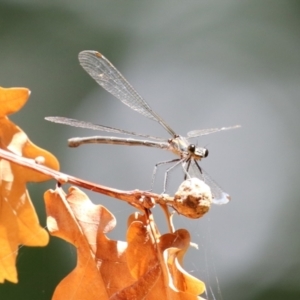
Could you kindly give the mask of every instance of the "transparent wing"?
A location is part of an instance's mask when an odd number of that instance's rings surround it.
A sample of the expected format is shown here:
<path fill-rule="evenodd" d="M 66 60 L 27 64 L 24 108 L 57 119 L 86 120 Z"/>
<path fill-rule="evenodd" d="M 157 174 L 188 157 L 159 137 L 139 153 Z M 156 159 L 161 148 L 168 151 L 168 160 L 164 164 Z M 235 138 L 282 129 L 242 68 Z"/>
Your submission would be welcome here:
<path fill-rule="evenodd" d="M 155 137 L 148 135 L 141 134 L 124 130 L 106 126 L 95 124 L 89 122 L 81 121 L 74 119 L 62 117 L 46 117 L 45 119 L 52 122 L 57 123 L 63 124 L 75 127 L 78 127 L 90 129 L 102 131 L 116 133 L 128 135 L 137 136 L 154 139 L 154 140 L 165 141 L 166 140 L 158 137 Z"/>
<path fill-rule="evenodd" d="M 200 172 L 196 165 L 194 161 L 192 161 L 188 172 L 190 176 L 195 177 L 197 177 L 202 180 L 209 186 L 210 186 L 212 194 L 213 197 L 212 202 L 219 205 L 228 203 L 231 199 L 229 194 L 225 193 L 219 185 L 213 180 L 211 178 L 206 171 L 204 171 L 201 167 L 202 173 L 200 173 Z"/>
<path fill-rule="evenodd" d="M 228 127 L 216 128 L 206 129 L 198 130 L 194 130 L 187 133 L 187 137 L 190 138 L 197 137 L 210 134 L 213 133 L 222 131 L 231 129 L 235 129 L 241 127 L 240 125 L 236 125 L 234 126 Z"/>
<path fill-rule="evenodd" d="M 126 105 L 132 109 L 153 120 L 159 122 L 173 137 L 177 134 L 163 121 L 164 120 L 155 113 L 145 101 L 134 89 L 123 76 L 103 55 L 96 51 L 85 50 L 79 53 L 79 61 L 81 65 L 86 71 L 97 83 L 114 96 Z"/>
<path fill-rule="evenodd" d="M 214 182 L 211 178 L 206 172 L 206 171 L 202 169 L 202 173 L 203 181 L 210 186 L 212 192 L 213 198 L 212 202 L 219 205 L 228 203 L 231 199 L 230 195 L 224 192 L 218 184 Z"/>

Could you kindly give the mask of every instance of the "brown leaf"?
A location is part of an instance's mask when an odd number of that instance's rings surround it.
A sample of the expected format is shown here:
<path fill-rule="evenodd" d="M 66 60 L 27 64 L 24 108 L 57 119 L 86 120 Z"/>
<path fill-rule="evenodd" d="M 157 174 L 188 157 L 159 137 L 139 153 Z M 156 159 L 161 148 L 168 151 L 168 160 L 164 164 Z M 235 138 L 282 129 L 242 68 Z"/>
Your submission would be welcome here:
<path fill-rule="evenodd" d="M 186 230 L 179 230 L 172 234 L 160 235 L 148 214 L 143 215 L 137 214 L 130 216 L 128 222 L 127 243 L 111 240 L 105 235 L 115 227 L 116 221 L 112 214 L 101 205 L 94 205 L 83 192 L 76 188 L 71 187 L 67 196 L 60 188 L 54 191 L 45 192 L 45 201 L 48 218 L 47 222 L 48 228 L 52 235 L 60 237 L 73 244 L 77 249 L 78 260 L 76 268 L 58 285 L 53 296 L 53 300 L 70 299 L 157 299 L 158 296 L 162 299 L 202 299 L 196 296 L 205 291 L 204 283 L 186 273 L 181 266 L 184 255 L 190 244 L 190 236 Z"/>
<path fill-rule="evenodd" d="M 4 88 L 0 87 L 0 117 L 4 117 L 5 116 L 16 112 L 20 110 L 27 101 L 30 94 L 30 91 L 26 88 Z"/>
<path fill-rule="evenodd" d="M 157 277 L 155 282 L 150 282 L 154 286 L 149 285 L 148 289 L 144 295 L 145 299 L 156 299 L 159 297 L 163 299 L 200 299 L 197 295 L 202 294 L 205 290 L 205 286 L 203 282 L 188 274 L 181 266 L 183 258 L 190 244 L 190 236 L 187 230 L 182 229 L 170 234 L 160 235 L 154 225 L 150 227 L 150 224 L 145 216 L 138 216 L 135 221 L 131 215 L 131 223 L 128 230 L 127 237 L 128 242 L 127 259 L 131 271 L 141 284 L 141 286 L 135 284 L 135 290 L 140 292 L 140 287 L 143 287 L 144 277 L 154 268 L 159 268 L 160 272 L 156 272 Z"/>
<path fill-rule="evenodd" d="M 104 235 L 114 228 L 116 222 L 114 217 L 107 209 L 100 205 L 95 205 L 90 201 L 86 195 L 76 188 L 71 188 L 67 196 L 60 190 L 45 192 L 45 201 L 48 218 L 47 221 L 48 228 L 51 234 L 62 238 L 73 244 L 77 249 L 77 253 L 78 259 L 76 268 L 57 286 L 54 294 L 53 299 L 109 299 L 109 296 L 117 291 L 122 287 L 132 283 L 133 281 L 127 268 L 125 255 L 126 243 L 111 240 Z"/>
<path fill-rule="evenodd" d="M 28 246 L 44 246 L 48 243 L 49 237 L 47 231 L 40 226 L 37 216 L 26 188 L 26 182 L 40 182 L 50 179 L 49 177 L 7 161 L 0 159 L 0 243 L 0 282 L 4 282 L 5 279 L 15 283 L 18 281 L 15 265 L 18 248 L 20 244 Z M 14 88 L 8 89 L 0 88 L 0 148 L 7 150 L 21 156 L 34 159 L 43 157 L 44 165 L 57 170 L 59 166 L 58 162 L 54 156 L 48 152 L 38 147 L 31 142 L 23 131 L 6 117 L 6 114 L 17 112 L 26 102 L 30 93 L 29 89 L 21 88 Z"/>

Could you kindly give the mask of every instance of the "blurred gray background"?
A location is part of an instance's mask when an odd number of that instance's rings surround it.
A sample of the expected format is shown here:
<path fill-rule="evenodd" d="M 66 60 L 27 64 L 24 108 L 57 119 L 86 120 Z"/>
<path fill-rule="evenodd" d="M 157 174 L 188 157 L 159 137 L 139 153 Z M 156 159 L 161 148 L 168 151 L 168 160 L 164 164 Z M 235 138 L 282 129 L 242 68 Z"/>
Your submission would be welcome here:
<path fill-rule="evenodd" d="M 295 0 L 251 1 L 73 1 L 1 0 L 0 8 L 0 85 L 4 87 L 27 86 L 32 92 L 28 105 L 11 118 L 25 130 L 34 143 L 52 152 L 60 161 L 62 171 L 94 182 L 121 189 L 149 189 L 153 167 L 156 162 L 174 158 L 171 153 L 154 149 L 96 145 L 72 149 L 67 148 L 67 138 L 101 133 L 45 122 L 44 116 L 59 115 L 168 138 L 168 134 L 157 124 L 130 110 L 96 84 L 79 65 L 76 55 L 83 50 L 98 50 L 110 60 L 159 114 L 182 136 L 189 130 L 241 124 L 242 128 L 199 138 L 198 145 L 208 147 L 210 154 L 201 165 L 233 198 L 226 206 L 213 206 L 206 216 L 198 220 L 189 220 L 180 216 L 175 217 L 176 228 L 186 228 L 192 233 L 192 242 L 199 244 L 199 250 L 191 249 L 186 258 L 185 269 L 208 284 L 208 299 L 300 299 L 299 184 L 299 178 L 300 78 L 300 2 Z M 75 265 L 76 253 L 73 247 L 56 238 L 52 238 L 48 248 L 21 248 L 18 258 L 19 285 L 8 283 L 0 286 L 0 299 L 50 299 L 56 285 Z M 119 222 L 116 230 L 109 235 L 113 238 L 125 239 L 126 218 L 133 209 L 125 203 L 96 194 L 89 193 L 93 202 L 105 205 L 113 212 Z M 39 212 L 41 223 L 45 227 L 45 215 L 42 197 L 45 189 L 54 187 L 55 182 L 40 185 L 28 184 L 32 199 Z M 180 169 L 171 174 L 169 192 L 173 193 L 183 177 Z M 164 218 L 158 208 L 153 211 L 162 232 L 166 231 Z M 162 192 L 163 167 L 156 180 L 155 192 Z"/>

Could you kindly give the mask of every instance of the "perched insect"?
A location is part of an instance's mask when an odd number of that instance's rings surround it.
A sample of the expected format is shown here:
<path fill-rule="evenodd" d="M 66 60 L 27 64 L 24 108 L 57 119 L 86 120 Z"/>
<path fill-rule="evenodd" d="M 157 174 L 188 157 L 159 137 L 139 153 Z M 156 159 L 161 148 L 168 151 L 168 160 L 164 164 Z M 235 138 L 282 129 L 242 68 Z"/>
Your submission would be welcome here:
<path fill-rule="evenodd" d="M 182 165 L 185 174 L 185 178 L 193 176 L 200 178 L 209 185 L 212 191 L 213 199 L 213 203 L 220 204 L 225 204 L 230 200 L 230 196 L 219 187 L 198 164 L 201 159 L 207 157 L 209 152 L 206 148 L 198 147 L 194 144 L 189 142 L 189 139 L 212 133 L 240 127 L 239 125 L 228 127 L 189 131 L 186 138 L 179 135 L 155 112 L 151 108 L 148 104 L 134 89 L 123 76 L 103 55 L 96 51 L 87 51 L 79 52 L 79 60 L 81 65 L 86 71 L 96 82 L 122 102 L 133 110 L 159 123 L 171 136 L 169 140 L 119 129 L 63 117 L 46 117 L 46 120 L 67 125 L 84 128 L 147 138 L 147 140 L 143 139 L 123 138 L 103 136 L 97 136 L 81 138 L 72 138 L 68 141 L 70 147 L 76 147 L 82 144 L 95 143 L 136 146 L 143 146 L 154 147 L 171 151 L 179 157 L 173 160 L 157 163 L 154 169 L 152 180 L 153 183 L 157 167 L 162 164 L 170 163 L 174 163 L 166 172 L 164 182 L 164 193 L 166 190 L 167 176 L 169 171 L 178 165 Z"/>

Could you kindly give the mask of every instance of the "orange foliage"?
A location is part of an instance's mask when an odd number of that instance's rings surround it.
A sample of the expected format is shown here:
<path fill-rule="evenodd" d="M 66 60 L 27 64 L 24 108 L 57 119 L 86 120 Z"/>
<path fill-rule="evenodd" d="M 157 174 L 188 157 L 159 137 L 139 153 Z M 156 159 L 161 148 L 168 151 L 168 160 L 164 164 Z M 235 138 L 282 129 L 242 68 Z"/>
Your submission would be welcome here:
<path fill-rule="evenodd" d="M 188 274 L 182 267 L 184 256 L 190 245 L 190 236 L 187 230 L 181 229 L 171 233 L 161 235 L 156 226 L 151 211 L 145 208 L 143 214 L 129 215 L 126 241 L 115 241 L 108 238 L 106 234 L 116 227 L 116 219 L 105 207 L 93 204 L 84 193 L 77 188 L 71 187 L 67 196 L 61 188 L 48 191 L 44 194 L 47 214 L 47 225 L 51 234 L 72 243 L 77 249 L 77 267 L 56 287 L 52 300 L 73 299 L 166 299 L 204 299 L 197 296 L 206 290 L 203 282 Z M 26 182 L 38 182 L 50 179 L 52 177 L 57 178 L 57 174 L 47 172 L 42 168 L 29 168 L 40 164 L 53 170 L 58 170 L 59 164 L 54 156 L 33 144 L 22 130 L 8 119 L 7 115 L 18 111 L 28 100 L 30 90 L 23 88 L 14 88 L 8 89 L 0 88 L 0 148 L 16 155 L 17 158 L 24 157 L 29 159 L 30 167 L 20 166 L 18 159 L 10 161 L 0 158 L 0 282 L 7 280 L 16 283 L 18 280 L 15 265 L 19 245 L 36 246 L 45 246 L 49 239 L 47 232 L 40 225 L 26 188 Z M 178 211 L 182 213 L 188 211 L 188 215 L 198 218 L 208 211 L 210 204 L 209 197 L 200 189 L 200 196 L 192 193 L 192 197 L 180 194 L 176 196 L 174 202 Z M 136 199 L 141 205 L 141 199 L 132 192 L 128 192 L 120 197 L 120 191 L 107 188 L 109 195 L 118 194 L 120 199 Z M 99 189 L 105 191 L 104 186 Z M 161 205 L 166 206 L 164 200 Z M 88 186 L 85 181 L 83 186 Z M 137 205 L 142 210 L 143 206 Z"/>
<path fill-rule="evenodd" d="M 104 207 L 100 205 L 94 205 L 83 192 L 76 188 L 72 187 L 66 196 L 60 187 L 54 191 L 46 191 L 45 196 L 45 201 L 48 218 L 47 225 L 51 234 L 59 237 L 73 244 L 77 249 L 77 267 L 57 286 L 52 300 L 71 299 L 158 299 L 203 299 L 196 296 L 206 291 L 204 283 L 185 272 L 181 266 L 183 258 L 190 244 L 190 237 L 188 232 L 183 229 L 168 234 L 160 235 L 153 220 L 150 211 L 146 211 L 144 215 L 136 214 L 129 216 L 127 234 L 127 242 L 111 240 L 105 235 L 115 227 L 116 221 L 113 215 Z"/>
<path fill-rule="evenodd" d="M 7 280 L 16 283 L 18 280 L 15 265 L 19 245 L 34 246 L 45 246 L 48 242 L 49 238 L 46 230 L 40 227 L 37 216 L 25 186 L 27 182 L 40 182 L 50 179 L 50 177 L 2 159 L 0 159 L 0 259 L 0 282 Z M 44 165 L 57 170 L 59 166 L 58 162 L 54 156 L 33 144 L 22 130 L 8 119 L 7 115 L 17 112 L 27 101 L 30 94 L 29 90 L 25 88 L 0 88 L 0 148 L 11 152 L 19 156 L 31 158 L 37 161 L 43 161 Z"/>

